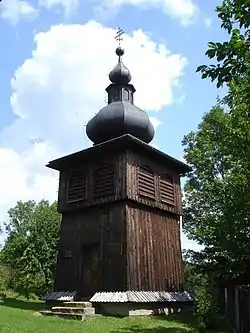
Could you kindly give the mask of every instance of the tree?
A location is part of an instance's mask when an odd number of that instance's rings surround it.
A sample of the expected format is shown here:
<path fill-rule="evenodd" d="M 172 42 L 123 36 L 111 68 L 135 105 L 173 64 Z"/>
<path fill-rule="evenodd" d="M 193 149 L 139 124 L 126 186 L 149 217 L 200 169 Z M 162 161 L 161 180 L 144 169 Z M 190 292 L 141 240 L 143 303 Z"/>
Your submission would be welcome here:
<path fill-rule="evenodd" d="M 230 113 L 225 112 L 221 106 L 216 106 L 208 113 L 204 117 L 196 132 L 191 132 L 184 138 L 183 143 L 185 147 L 185 157 L 188 163 L 193 167 L 193 171 L 189 174 L 185 189 L 184 213 L 183 226 L 189 237 L 204 245 L 204 250 L 199 253 L 193 253 L 193 259 L 200 262 L 205 271 L 210 270 L 211 274 L 215 274 L 220 281 L 242 276 L 249 270 L 250 258 L 249 244 L 250 238 L 250 219 L 249 215 L 250 207 L 250 165 L 249 161 L 250 151 L 249 145 L 250 139 L 250 133 L 245 138 L 243 131 L 247 126 L 248 120 L 237 121 Z"/>
<path fill-rule="evenodd" d="M 250 237 L 250 147 L 250 94 L 249 51 L 250 2 L 241 0 L 224 0 L 221 5 L 217 7 L 218 16 L 222 22 L 221 26 L 229 32 L 229 41 L 221 43 L 210 42 L 206 55 L 217 60 L 217 64 L 209 65 L 201 65 L 196 69 L 202 73 L 202 78 L 209 78 L 213 81 L 217 81 L 217 87 L 227 84 L 229 94 L 204 116 L 197 130 L 186 135 L 183 141 L 186 161 L 193 167 L 193 171 L 189 174 L 185 189 L 184 216 L 183 225 L 188 237 L 195 240 L 204 245 L 204 250 L 198 253 L 190 250 L 189 254 L 193 261 L 199 264 L 199 269 L 221 282 L 236 278 L 242 281 L 248 278 L 250 259 L 249 243 Z"/>
<path fill-rule="evenodd" d="M 217 327 L 218 321 L 217 323 L 219 309 L 218 296 L 218 290 L 214 289 L 213 286 L 206 273 L 200 273 L 198 268 L 196 264 L 186 261 L 184 266 L 185 290 L 192 294 L 195 299 L 195 304 L 194 309 L 200 321 L 201 326 L 200 329 L 204 327 L 204 333 L 209 329 L 214 329 Z"/>
<path fill-rule="evenodd" d="M 247 75 L 249 80 L 250 60 L 250 54 L 249 50 L 250 46 L 250 0 L 223 0 L 222 4 L 216 8 L 218 16 L 221 21 L 221 27 L 227 31 L 229 35 L 229 40 L 224 42 L 209 42 L 207 52 L 206 50 L 206 55 L 211 59 L 215 58 L 217 60 L 217 64 L 208 65 L 202 65 L 197 68 L 197 71 L 202 73 L 202 78 L 206 78 L 209 77 L 212 81 L 217 80 L 217 87 L 220 87 L 224 84 L 230 84 L 232 80 L 236 80 Z"/>
<path fill-rule="evenodd" d="M 37 204 L 33 201 L 23 202 L 18 202 L 16 206 L 9 210 L 9 222 L 5 223 L 5 228 L 8 235 L 2 251 L 2 262 L 10 267 L 14 271 L 13 286 L 16 291 L 28 297 L 32 293 L 41 294 L 53 289 L 54 273 L 59 235 L 60 221 L 60 216 L 57 211 L 57 202 L 50 205 L 48 201 L 43 200 Z"/>

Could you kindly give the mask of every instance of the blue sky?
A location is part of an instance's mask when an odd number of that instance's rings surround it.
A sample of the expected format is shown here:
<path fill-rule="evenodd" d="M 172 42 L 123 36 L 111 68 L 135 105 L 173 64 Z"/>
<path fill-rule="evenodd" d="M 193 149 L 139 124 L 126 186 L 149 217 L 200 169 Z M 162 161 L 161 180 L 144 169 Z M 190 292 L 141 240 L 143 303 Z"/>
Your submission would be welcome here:
<path fill-rule="evenodd" d="M 56 199 L 59 175 L 48 170 L 43 166 L 50 160 L 90 145 L 84 134 L 84 126 L 88 119 L 104 105 L 105 95 L 104 90 L 108 84 L 108 72 L 116 64 L 114 34 L 119 25 L 125 30 L 124 45 L 126 50 L 124 62 L 132 72 L 132 82 L 137 89 L 136 104 L 148 112 L 157 126 L 154 144 L 167 153 L 181 159 L 183 154 L 181 143 L 183 136 L 191 130 L 195 130 L 203 114 L 215 104 L 217 95 L 223 93 L 207 80 L 201 80 L 200 75 L 195 73 L 196 66 L 209 62 L 204 55 L 208 41 L 213 40 L 223 40 L 225 37 L 214 10 L 219 1 L 212 0 L 88 0 L 3 0 L 0 6 L 0 36 L 1 50 L 0 75 L 0 174 L 1 187 L 0 221 L 7 219 L 7 210 L 19 200 L 40 199 L 45 198 L 51 200 Z M 196 246 L 183 237 L 183 248 Z"/>

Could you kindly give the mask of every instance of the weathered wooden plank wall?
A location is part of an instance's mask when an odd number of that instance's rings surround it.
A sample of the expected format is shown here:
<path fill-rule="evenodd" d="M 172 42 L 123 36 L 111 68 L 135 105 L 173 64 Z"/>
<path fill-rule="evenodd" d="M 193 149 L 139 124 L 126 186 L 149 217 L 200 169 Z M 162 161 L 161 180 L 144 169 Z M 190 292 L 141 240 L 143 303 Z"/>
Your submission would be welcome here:
<path fill-rule="evenodd" d="M 98 290 L 103 291 L 118 290 L 125 290 L 126 282 L 126 263 L 125 250 L 126 246 L 125 233 L 125 205 L 116 203 L 111 206 L 91 208 L 87 210 L 68 213 L 64 213 L 62 219 L 61 232 L 57 267 L 56 278 L 56 290 L 78 290 L 82 295 L 86 293 L 83 276 L 83 271 L 91 268 L 82 266 L 84 253 L 88 246 L 95 244 L 98 246 L 98 258 L 99 262 L 98 277 Z M 73 255 L 69 258 L 64 257 L 69 251 Z"/>
<path fill-rule="evenodd" d="M 127 198 L 136 201 L 140 203 L 148 206 L 165 210 L 181 215 L 182 211 L 181 206 L 181 197 L 180 178 L 178 174 L 167 166 L 157 164 L 153 161 L 149 160 L 144 156 L 141 156 L 131 151 L 127 151 L 127 166 L 126 170 L 127 176 Z M 147 167 L 151 170 L 154 176 L 155 190 L 155 199 L 144 197 L 139 195 L 138 188 L 138 172 L 140 166 Z M 169 175 L 173 179 L 174 197 L 174 204 L 169 204 L 166 202 L 161 201 L 160 194 L 160 182 L 161 176 Z"/>
<path fill-rule="evenodd" d="M 77 290 L 84 296 L 89 288 L 98 291 L 145 290 L 159 291 L 182 290 L 183 284 L 180 239 L 179 216 L 181 212 L 181 195 L 179 175 L 164 165 L 160 165 L 131 151 L 125 151 L 114 156 L 92 161 L 85 165 L 79 163 L 71 166 L 70 170 L 61 171 L 60 176 L 59 198 L 58 209 L 63 213 L 56 279 L 56 290 Z M 92 260 L 96 264 L 91 267 L 87 267 Z M 88 287 L 93 274 L 93 285 Z M 68 184 L 72 186 L 69 197 Z M 76 191 L 82 191 L 79 196 Z M 140 170 L 145 171 L 140 175 Z M 75 179 L 70 178 L 73 174 Z"/>
<path fill-rule="evenodd" d="M 144 157 L 130 151 L 126 151 L 115 156 L 106 158 L 99 161 L 96 160 L 86 165 L 79 164 L 71 168 L 73 169 L 60 172 L 60 183 L 58 197 L 58 208 L 60 212 L 65 212 L 114 202 L 120 200 L 129 199 L 146 205 L 164 210 L 170 211 L 177 214 L 181 214 L 181 195 L 179 174 L 177 174 L 166 166 L 160 165 L 151 161 Z M 104 167 L 108 165 L 114 169 L 114 192 L 104 196 L 95 197 L 95 176 L 94 172 L 98 168 Z M 84 200 L 80 200 L 73 202 L 68 202 L 67 197 L 68 185 L 70 177 L 78 172 L 85 172 L 86 176 L 86 196 Z M 155 200 L 150 199 L 139 195 L 138 188 L 138 171 L 140 166 L 145 166 L 151 169 L 154 176 L 155 196 Z M 169 175 L 173 179 L 174 195 L 174 204 L 170 204 L 161 200 L 160 193 L 160 184 L 161 176 Z"/>
<path fill-rule="evenodd" d="M 168 215 L 164 212 L 146 207 L 140 207 L 130 203 L 126 207 L 127 215 L 127 268 L 128 290 L 147 290 L 151 291 L 182 290 L 183 286 L 182 261 L 181 253 L 179 220 L 173 215 Z"/>
<path fill-rule="evenodd" d="M 114 202 L 126 198 L 126 153 L 120 153 L 115 156 L 103 158 L 100 160 L 97 159 L 87 164 L 83 165 L 79 162 L 79 163 L 68 170 L 64 170 L 60 172 L 60 183 L 58 195 L 58 209 L 61 213 L 83 209 L 93 206 L 104 205 L 102 204 Z M 84 172 L 86 176 L 86 195 L 84 200 L 80 200 L 73 202 L 69 202 L 67 196 L 70 177 L 79 172 Z M 113 169 L 113 177 L 114 181 L 113 188 L 113 192 L 111 192 L 107 195 L 101 196 L 102 195 L 96 196 L 96 183 L 95 170 L 105 168 L 108 166 Z"/>

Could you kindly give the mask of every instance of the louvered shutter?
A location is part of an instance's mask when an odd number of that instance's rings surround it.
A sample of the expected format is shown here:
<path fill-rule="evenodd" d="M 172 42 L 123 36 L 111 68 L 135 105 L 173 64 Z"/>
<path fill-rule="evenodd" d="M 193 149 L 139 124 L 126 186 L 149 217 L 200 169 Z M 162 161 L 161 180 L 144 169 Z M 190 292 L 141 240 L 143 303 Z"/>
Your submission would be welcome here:
<path fill-rule="evenodd" d="M 67 198 L 67 202 L 71 202 L 85 200 L 86 198 L 86 176 L 85 172 L 76 172 L 78 173 L 71 174 L 68 181 L 68 187 Z"/>
<path fill-rule="evenodd" d="M 95 170 L 94 175 L 94 197 L 98 198 L 99 197 L 104 197 L 108 196 L 113 195 L 115 191 L 114 170 L 113 166 L 111 165 L 103 165 Z"/>
<path fill-rule="evenodd" d="M 174 204 L 174 190 L 173 181 L 171 177 L 167 175 L 165 175 L 160 177 L 160 197 L 161 201 L 171 204 Z"/>
<path fill-rule="evenodd" d="M 153 172 L 147 167 L 139 167 L 138 174 L 138 190 L 140 195 L 148 197 L 152 199 L 155 199 L 155 180 Z"/>

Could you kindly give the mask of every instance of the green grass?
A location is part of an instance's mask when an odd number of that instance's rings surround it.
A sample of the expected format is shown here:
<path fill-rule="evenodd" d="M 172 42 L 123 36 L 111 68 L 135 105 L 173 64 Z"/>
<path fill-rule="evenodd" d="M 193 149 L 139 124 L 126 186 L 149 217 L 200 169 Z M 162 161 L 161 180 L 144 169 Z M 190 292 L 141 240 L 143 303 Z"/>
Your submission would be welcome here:
<path fill-rule="evenodd" d="M 85 333 L 168 333 L 198 333 L 198 322 L 195 316 L 190 314 L 186 315 L 174 315 L 166 317 L 123 318 L 107 317 L 88 318 L 84 321 L 77 321 L 55 318 L 38 316 L 36 311 L 43 309 L 44 304 L 37 301 L 28 301 L 18 298 L 20 299 L 8 299 L 1 303 L 0 304 L 0 333 L 58 333 L 71 332 L 76 333 L 80 332 Z M 219 329 L 215 333 L 231 333 L 231 330 Z"/>

